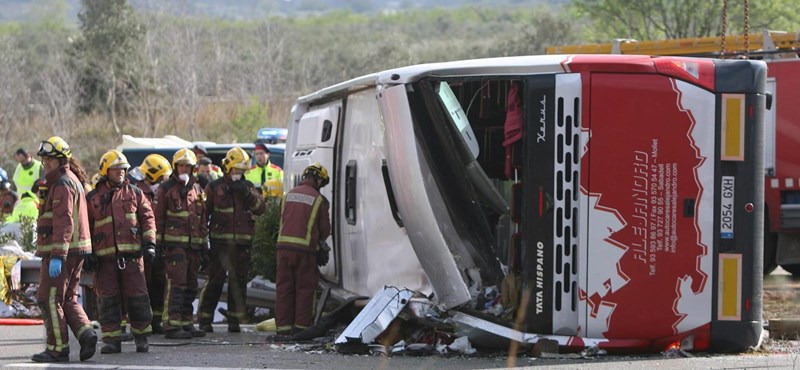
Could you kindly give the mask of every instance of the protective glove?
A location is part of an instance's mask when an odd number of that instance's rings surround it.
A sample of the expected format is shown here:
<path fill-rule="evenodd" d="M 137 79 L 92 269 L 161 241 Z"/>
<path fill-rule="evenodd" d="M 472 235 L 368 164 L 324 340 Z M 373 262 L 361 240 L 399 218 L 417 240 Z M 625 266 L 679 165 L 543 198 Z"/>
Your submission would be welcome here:
<path fill-rule="evenodd" d="M 202 250 L 200 256 L 200 271 L 203 272 L 205 271 L 208 265 L 209 259 L 208 252 L 204 250 Z"/>
<path fill-rule="evenodd" d="M 326 243 L 320 243 L 319 247 L 316 254 L 316 262 L 317 266 L 321 267 L 326 265 L 329 261 L 329 253 L 331 249 Z"/>
<path fill-rule="evenodd" d="M 83 271 L 91 273 L 92 272 L 99 271 L 100 267 L 100 261 L 96 254 L 92 253 L 84 256 Z"/>
<path fill-rule="evenodd" d="M 248 196 L 246 195 L 250 192 L 249 189 L 247 182 L 243 180 L 238 180 L 240 181 L 235 181 L 231 183 L 230 188 L 234 193 L 237 193 L 243 196 Z"/>
<path fill-rule="evenodd" d="M 155 259 L 156 255 L 156 248 L 155 244 L 151 242 L 146 243 L 142 245 L 141 253 L 145 263 L 149 263 L 153 261 Z"/>
<path fill-rule="evenodd" d="M 54 258 L 50 260 L 49 269 L 49 275 L 51 278 L 55 278 L 59 276 L 61 272 L 62 268 L 62 263 L 63 261 L 59 258 Z"/>

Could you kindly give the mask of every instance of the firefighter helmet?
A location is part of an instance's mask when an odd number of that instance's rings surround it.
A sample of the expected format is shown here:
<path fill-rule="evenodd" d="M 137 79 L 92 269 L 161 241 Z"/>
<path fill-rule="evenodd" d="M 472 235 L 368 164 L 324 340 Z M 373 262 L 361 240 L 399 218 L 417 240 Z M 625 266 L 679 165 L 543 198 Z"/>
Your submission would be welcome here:
<path fill-rule="evenodd" d="M 71 150 L 67 142 L 58 136 L 54 136 L 41 142 L 37 154 L 41 157 L 68 158 L 66 159 L 71 158 Z"/>
<path fill-rule="evenodd" d="M 226 173 L 230 173 L 231 169 L 235 168 L 243 170 L 248 170 L 250 167 L 250 157 L 244 150 L 239 147 L 234 147 L 229 150 L 226 155 L 222 162 L 222 166 Z"/>
<path fill-rule="evenodd" d="M 104 177 L 108 175 L 108 170 L 112 168 L 121 168 L 126 170 L 130 168 L 130 164 L 124 154 L 117 150 L 110 150 L 101 157 L 99 165 L 99 174 Z"/>
<path fill-rule="evenodd" d="M 172 169 L 168 160 L 159 154 L 151 154 L 147 156 L 139 167 L 139 169 L 149 183 L 153 184 L 157 182 L 162 178 L 167 178 L 172 174 Z"/>
<path fill-rule="evenodd" d="M 262 192 L 264 196 L 268 198 L 271 197 L 283 197 L 283 185 L 281 181 L 276 179 L 271 179 L 266 181 L 266 182 L 262 187 Z"/>
<path fill-rule="evenodd" d="M 195 154 L 192 150 L 187 148 L 184 148 L 179 150 L 175 153 L 173 157 L 172 164 L 173 168 L 177 168 L 177 164 L 189 164 L 194 167 L 197 163 L 197 158 Z"/>
<path fill-rule="evenodd" d="M 322 180 L 320 187 L 326 186 L 329 182 L 329 178 L 328 173 L 325 167 L 319 162 L 316 162 L 305 168 L 301 177 L 306 178 L 312 175 L 318 179 Z"/>

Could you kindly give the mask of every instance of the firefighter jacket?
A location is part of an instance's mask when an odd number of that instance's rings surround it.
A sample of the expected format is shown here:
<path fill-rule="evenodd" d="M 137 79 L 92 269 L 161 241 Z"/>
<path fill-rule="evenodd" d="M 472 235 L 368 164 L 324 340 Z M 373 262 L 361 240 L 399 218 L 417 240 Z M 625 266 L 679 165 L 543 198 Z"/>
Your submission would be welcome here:
<path fill-rule="evenodd" d="M 259 192 L 251 182 L 243 179 L 241 185 L 246 185 L 247 193 L 239 194 L 231 187 L 234 183 L 228 174 L 223 177 L 213 181 L 206 187 L 207 200 L 206 205 L 209 216 L 209 237 L 212 242 L 233 241 L 238 245 L 250 245 L 255 233 L 255 216 L 263 214 L 265 210 L 265 203 Z"/>
<path fill-rule="evenodd" d="M 190 247 L 197 250 L 206 249 L 208 245 L 207 236 L 207 219 L 205 205 L 205 194 L 194 176 L 190 176 L 186 186 L 177 176 L 177 172 L 174 172 L 169 179 L 160 184 L 157 190 L 154 203 L 157 233 L 157 244 L 167 246 Z"/>
<path fill-rule="evenodd" d="M 147 199 L 152 204 L 154 200 L 155 194 L 154 192 L 146 182 L 142 180 L 131 179 L 129 176 L 128 179 L 131 183 L 132 184 L 142 191 Z"/>
<path fill-rule="evenodd" d="M 45 176 L 46 195 L 41 207 L 37 224 L 37 248 L 36 255 L 41 257 L 64 258 L 69 254 L 83 255 L 91 253 L 91 244 L 88 217 L 88 209 L 83 185 L 77 177 L 72 173 L 69 164 L 65 164 L 49 172 Z"/>
<path fill-rule="evenodd" d="M 0 192 L 0 215 L 2 215 L 1 219 L 8 217 L 12 214 L 16 203 L 18 198 L 16 193 L 10 190 Z"/>
<path fill-rule="evenodd" d="M 265 166 L 253 165 L 245 175 L 245 179 L 253 183 L 256 188 L 259 189 L 270 179 L 276 179 L 283 182 L 283 170 L 278 166 L 268 161 Z"/>
<path fill-rule="evenodd" d="M 87 196 L 89 207 L 89 222 L 91 227 L 93 251 L 98 257 L 114 259 L 125 256 L 136 257 L 141 256 L 142 244 L 155 244 L 156 233 L 154 216 L 150 202 L 141 190 L 126 179 L 117 187 L 108 181 L 101 181 Z"/>
<path fill-rule="evenodd" d="M 313 180 L 307 179 L 286 194 L 283 202 L 280 229 L 276 249 L 292 249 L 314 253 L 318 250 L 320 241 L 324 241 L 330 234 L 329 203 L 314 185 Z"/>

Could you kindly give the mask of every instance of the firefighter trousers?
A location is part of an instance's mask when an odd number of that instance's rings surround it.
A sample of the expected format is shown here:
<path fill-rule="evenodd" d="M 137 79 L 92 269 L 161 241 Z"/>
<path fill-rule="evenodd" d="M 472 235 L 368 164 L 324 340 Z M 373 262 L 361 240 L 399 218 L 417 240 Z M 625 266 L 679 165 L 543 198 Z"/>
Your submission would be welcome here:
<path fill-rule="evenodd" d="M 145 275 L 150 302 L 154 318 L 156 318 L 160 321 L 161 315 L 163 314 L 165 289 L 166 285 L 166 278 L 164 257 L 158 255 L 158 257 L 149 262 L 145 262 Z"/>
<path fill-rule="evenodd" d="M 284 249 L 277 249 L 276 297 L 276 308 L 275 312 L 277 332 L 285 332 L 295 329 L 301 330 L 310 327 L 313 323 L 313 313 L 315 292 L 319 282 L 319 271 L 316 264 L 316 254 Z"/>
<path fill-rule="evenodd" d="M 100 323 L 104 342 L 115 342 L 121 339 L 122 332 L 120 324 L 126 312 L 133 335 L 150 335 L 152 314 L 144 272 L 143 258 L 104 258 L 98 270 L 94 275 L 95 289 L 97 294 L 98 308 L 98 319 Z"/>
<path fill-rule="evenodd" d="M 37 293 L 37 303 L 41 310 L 46 333 L 46 350 L 52 354 L 58 354 L 69 351 L 69 341 L 68 328 L 71 329 L 76 338 L 81 338 L 81 335 L 92 328 L 91 324 L 83 308 L 77 301 L 83 258 L 82 256 L 70 254 L 64 259 L 60 275 L 55 278 L 51 278 L 48 271 L 51 258 L 47 257 L 42 258 L 40 270 L 39 287 Z"/>
<path fill-rule="evenodd" d="M 232 242 L 212 242 L 209 257 L 209 264 L 206 270 L 208 277 L 206 284 L 200 294 L 198 310 L 198 322 L 208 324 L 212 322 L 215 309 L 219 301 L 223 287 L 227 276 L 228 288 L 228 312 L 231 317 L 240 320 L 246 316 L 247 309 L 246 304 L 246 291 L 251 262 L 251 251 L 250 245 L 237 245 Z"/>
<path fill-rule="evenodd" d="M 162 315 L 163 325 L 166 331 L 176 330 L 186 325 L 192 324 L 193 312 L 193 302 L 197 295 L 198 288 L 197 273 L 200 262 L 200 251 L 182 246 L 166 246 L 165 269 L 167 280 L 167 285 L 165 293 L 164 311 Z"/>

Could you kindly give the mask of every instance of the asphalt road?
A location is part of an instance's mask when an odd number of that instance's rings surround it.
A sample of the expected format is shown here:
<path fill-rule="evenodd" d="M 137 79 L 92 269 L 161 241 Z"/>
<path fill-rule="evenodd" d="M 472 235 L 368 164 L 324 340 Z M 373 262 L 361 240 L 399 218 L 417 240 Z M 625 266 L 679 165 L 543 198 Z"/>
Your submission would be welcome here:
<path fill-rule="evenodd" d="M 160 335 L 151 337 L 151 348 L 148 354 L 136 353 L 132 342 L 124 343 L 122 354 L 104 355 L 98 353 L 88 362 L 79 362 L 77 358 L 79 346 L 75 339 L 71 340 L 71 362 L 57 366 L 31 363 L 29 357 L 43 349 L 43 326 L 0 326 L 0 367 L 11 369 L 45 368 L 84 369 L 167 369 L 171 370 L 220 368 L 331 369 L 449 369 L 503 368 L 509 365 L 507 356 L 502 354 L 491 357 L 444 357 L 436 355 L 416 357 L 406 355 L 387 357 L 367 355 L 345 355 L 326 350 L 325 345 L 274 345 L 265 343 L 266 333 L 253 332 L 253 325 L 243 326 L 244 332 L 239 334 L 227 334 L 224 326 L 216 326 L 216 332 L 204 338 L 200 338 L 191 342 L 166 340 Z M 696 354 L 690 358 L 673 358 L 662 355 L 634 356 L 603 356 L 584 359 L 518 357 L 512 366 L 526 367 L 614 369 L 640 369 L 647 368 L 670 369 L 705 368 L 745 368 L 800 369 L 800 341 L 770 341 L 768 349 L 753 353 L 734 355 L 716 355 Z"/>

